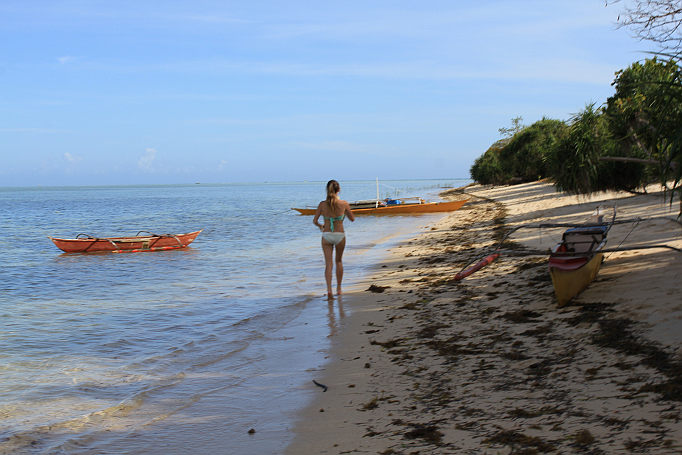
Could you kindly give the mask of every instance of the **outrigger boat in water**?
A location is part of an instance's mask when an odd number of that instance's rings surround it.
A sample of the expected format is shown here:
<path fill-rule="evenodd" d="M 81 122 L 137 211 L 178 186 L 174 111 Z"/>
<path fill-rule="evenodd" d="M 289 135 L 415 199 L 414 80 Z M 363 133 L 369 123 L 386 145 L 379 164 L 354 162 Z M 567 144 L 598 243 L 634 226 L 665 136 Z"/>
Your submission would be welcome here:
<path fill-rule="evenodd" d="M 453 201 L 447 202 L 426 202 L 420 198 L 406 198 L 402 199 L 389 199 L 373 201 L 359 201 L 350 203 L 351 209 L 355 215 L 361 215 L 366 214 L 370 215 L 385 214 L 413 214 L 428 213 L 451 212 L 460 209 L 468 200 Z M 314 215 L 317 207 L 307 207 L 305 208 L 291 208 L 303 215 Z"/>
<path fill-rule="evenodd" d="M 514 256 L 549 256 L 548 267 L 559 308 L 565 306 L 575 297 L 585 290 L 595 279 L 604 260 L 604 253 L 642 249 L 665 248 L 680 252 L 680 249 L 666 245 L 650 245 L 644 246 L 606 249 L 608 231 L 615 224 L 637 223 L 645 220 L 640 218 L 616 221 L 616 207 L 613 208 L 613 217 L 609 223 L 603 223 L 603 208 L 599 207 L 592 216 L 596 223 L 585 223 L 581 225 L 559 224 L 524 225 L 516 227 L 507 233 L 494 250 L 473 266 L 468 267 L 471 263 L 467 264 L 462 271 L 455 275 L 454 280 L 458 281 L 463 279 L 491 263 L 501 256 L 505 255 Z M 551 228 L 570 227 L 563 233 L 561 242 L 549 251 L 529 251 L 501 250 L 500 247 L 510 234 L 522 228 Z"/>
<path fill-rule="evenodd" d="M 110 252 L 114 253 L 133 252 L 143 252 L 169 250 L 184 248 L 191 244 L 195 239 L 203 230 L 189 233 L 173 235 L 169 234 L 158 235 L 145 231 L 140 231 L 136 236 L 124 237 L 109 237 L 101 238 L 95 237 L 85 234 L 78 234 L 75 239 L 63 239 L 48 237 L 58 248 L 67 253 Z M 144 233 L 148 235 L 140 235 Z"/>
<path fill-rule="evenodd" d="M 441 202 L 427 202 L 418 197 L 394 198 L 379 199 L 379 184 L 377 179 L 377 199 L 362 200 L 349 203 L 352 211 L 356 215 L 401 214 L 411 214 L 432 213 L 451 212 L 460 209 L 468 200 Z M 314 215 L 316 211 L 317 207 L 308 206 L 304 208 L 293 208 L 291 209 L 297 211 L 302 215 Z"/>

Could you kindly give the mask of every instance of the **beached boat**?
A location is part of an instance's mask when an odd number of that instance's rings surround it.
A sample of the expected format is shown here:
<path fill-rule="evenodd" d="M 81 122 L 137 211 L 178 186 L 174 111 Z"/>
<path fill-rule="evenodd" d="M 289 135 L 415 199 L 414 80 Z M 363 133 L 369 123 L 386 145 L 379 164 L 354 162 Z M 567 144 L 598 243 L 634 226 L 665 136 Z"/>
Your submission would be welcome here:
<path fill-rule="evenodd" d="M 563 234 L 562 240 L 550 253 L 548 266 L 559 307 L 563 307 L 575 297 L 586 289 L 595 280 L 603 261 L 603 251 L 607 241 L 607 235 L 610 225 L 600 226 L 578 227 L 566 230 Z"/>
<path fill-rule="evenodd" d="M 188 247 L 202 231 L 201 230 L 189 233 L 173 235 L 171 234 L 157 235 L 146 231 L 140 231 L 136 236 L 124 237 L 117 237 L 101 238 L 90 236 L 86 234 L 78 234 L 75 239 L 63 239 L 48 237 L 58 248 L 67 253 L 111 252 L 113 253 L 159 251 L 176 249 Z M 140 235 L 144 233 L 148 235 Z"/>
<path fill-rule="evenodd" d="M 573 225 L 563 233 L 561 242 L 556 245 L 549 253 L 548 268 L 558 302 L 558 307 L 563 307 L 575 297 L 586 289 L 595 279 L 600 269 L 607 240 L 607 233 L 615 222 L 616 212 L 614 207 L 612 220 L 608 223 L 603 223 L 603 208 L 599 207 L 591 217 L 592 223 L 577 226 Z M 536 251 L 505 251 L 498 249 L 507 237 L 513 232 L 521 228 L 568 227 L 560 224 L 541 224 L 520 226 L 508 232 L 492 253 L 488 253 L 484 259 L 457 274 L 453 279 L 459 281 L 486 266 L 503 255 L 546 255 L 548 252 Z M 622 222 L 631 222 L 639 220 L 625 220 Z"/>
<path fill-rule="evenodd" d="M 402 199 L 391 199 L 372 201 L 358 201 L 358 203 L 350 203 L 352 211 L 356 215 L 405 214 L 419 214 L 428 213 L 451 212 L 460 209 L 468 200 L 453 201 L 447 202 L 426 202 L 420 198 L 406 198 Z M 317 207 L 307 207 L 305 208 L 291 208 L 303 215 L 314 215 Z"/>

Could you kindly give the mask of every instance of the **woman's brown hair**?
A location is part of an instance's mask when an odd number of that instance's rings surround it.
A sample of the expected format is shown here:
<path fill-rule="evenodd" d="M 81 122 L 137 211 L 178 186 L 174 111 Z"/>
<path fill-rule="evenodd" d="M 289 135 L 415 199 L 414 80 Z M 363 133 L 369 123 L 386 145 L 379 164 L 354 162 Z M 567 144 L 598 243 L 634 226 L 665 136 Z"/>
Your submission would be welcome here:
<path fill-rule="evenodd" d="M 327 204 L 331 211 L 330 215 L 334 215 L 338 208 L 338 199 L 337 194 L 340 190 L 340 184 L 335 180 L 330 180 L 327 184 L 327 196 L 326 200 Z"/>

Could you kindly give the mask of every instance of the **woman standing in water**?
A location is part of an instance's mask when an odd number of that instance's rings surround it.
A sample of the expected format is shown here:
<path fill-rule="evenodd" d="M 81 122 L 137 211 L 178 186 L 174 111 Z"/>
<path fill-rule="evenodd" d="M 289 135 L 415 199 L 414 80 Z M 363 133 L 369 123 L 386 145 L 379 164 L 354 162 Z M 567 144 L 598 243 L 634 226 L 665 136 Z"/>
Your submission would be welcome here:
<path fill-rule="evenodd" d="M 323 233 L 321 242 L 325 260 L 325 276 L 327 287 L 327 299 L 333 299 L 332 282 L 332 270 L 335 262 L 336 266 L 337 295 L 341 295 L 341 286 L 343 275 L 343 269 L 342 258 L 346 243 L 343 221 L 346 216 L 351 222 L 354 221 L 354 216 L 347 201 L 339 199 L 340 186 L 338 182 L 334 180 L 330 180 L 327 184 L 327 196 L 326 200 L 320 202 L 316 211 L 313 222 Z M 324 221 L 321 225 L 318 221 L 321 215 Z M 336 250 L 335 261 L 333 259 L 334 248 Z"/>

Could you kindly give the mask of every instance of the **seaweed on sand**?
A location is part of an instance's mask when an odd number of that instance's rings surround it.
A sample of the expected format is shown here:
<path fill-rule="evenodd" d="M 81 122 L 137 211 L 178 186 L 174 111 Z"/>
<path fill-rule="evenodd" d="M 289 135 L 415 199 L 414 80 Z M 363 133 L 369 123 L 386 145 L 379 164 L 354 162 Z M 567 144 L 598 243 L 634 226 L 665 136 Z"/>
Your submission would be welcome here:
<path fill-rule="evenodd" d="M 617 318 L 611 319 L 603 318 L 598 321 L 601 331 L 593 337 L 593 342 L 599 346 L 612 348 L 629 355 L 642 357 L 642 363 L 658 371 L 668 377 L 666 381 L 658 383 L 649 383 L 641 387 L 639 392 L 652 392 L 660 394 L 664 400 L 682 401 L 682 363 L 672 354 L 666 351 L 657 344 L 647 340 L 635 334 L 631 328 L 636 324 L 627 318 Z"/>
<path fill-rule="evenodd" d="M 572 326 L 576 326 L 582 323 L 589 323 L 591 324 L 595 323 L 601 319 L 608 313 L 613 311 L 614 303 L 601 303 L 582 304 L 577 315 L 566 320 L 567 323 Z"/>
<path fill-rule="evenodd" d="M 449 325 L 437 324 L 432 324 L 422 328 L 417 334 L 417 337 L 422 338 L 433 338 L 437 333 L 439 329 L 450 327 Z"/>
<path fill-rule="evenodd" d="M 550 320 L 550 322 L 542 326 L 537 327 L 537 328 L 524 331 L 521 335 L 528 336 L 534 336 L 538 338 L 542 338 L 546 335 L 552 333 L 554 324 Z"/>
<path fill-rule="evenodd" d="M 513 410 L 508 412 L 509 415 L 516 418 L 534 418 L 539 417 L 545 415 L 552 415 L 561 414 L 565 411 L 556 407 L 544 406 L 538 410 L 530 411 L 519 408 Z"/>
<path fill-rule="evenodd" d="M 379 398 L 378 397 L 374 397 L 373 399 L 363 405 L 363 410 L 370 410 L 374 409 L 378 407 L 378 402 Z"/>
<path fill-rule="evenodd" d="M 446 340 L 432 340 L 427 342 L 426 345 L 437 351 L 439 355 L 449 357 L 457 357 L 461 355 L 478 354 L 486 352 L 477 345 L 473 345 L 470 343 L 465 346 L 458 343 L 462 338 L 461 336 L 455 335 Z"/>
<path fill-rule="evenodd" d="M 512 447 L 512 454 L 529 454 L 541 452 L 545 453 L 557 451 L 556 447 L 548 443 L 537 437 L 531 437 L 513 430 L 504 430 L 487 439 L 483 442 L 498 444 Z"/>
<path fill-rule="evenodd" d="M 375 340 L 371 340 L 370 343 L 372 345 L 378 345 L 384 347 L 382 348 L 391 349 L 402 345 L 402 342 L 406 340 L 403 338 L 396 338 L 398 339 L 389 340 L 385 342 L 380 342 Z"/>
<path fill-rule="evenodd" d="M 410 439 L 422 439 L 430 443 L 438 445 L 441 443 L 442 438 L 444 435 L 438 430 L 437 426 L 429 424 L 428 425 L 416 424 L 409 424 L 414 427 L 412 430 L 408 431 L 404 434 L 405 438 Z"/>
<path fill-rule="evenodd" d="M 500 357 L 507 360 L 516 361 L 520 361 L 525 360 L 529 358 L 528 356 L 518 351 L 514 350 L 508 352 L 504 352 L 500 354 Z"/>
<path fill-rule="evenodd" d="M 545 376 L 552 372 L 552 367 L 551 369 L 552 362 L 548 359 L 546 359 L 535 363 L 531 365 L 527 369 L 527 374 L 537 376 Z"/>
<path fill-rule="evenodd" d="M 390 286 L 381 286 L 373 284 L 367 289 L 367 291 L 377 293 L 383 293 L 385 290 L 390 288 Z"/>
<path fill-rule="evenodd" d="M 660 394 L 663 400 L 682 401 L 682 362 L 671 353 L 664 350 L 661 346 L 642 337 L 635 332 L 636 322 L 626 318 L 607 318 L 608 313 L 612 312 L 614 304 L 608 303 L 584 304 L 577 315 L 565 321 L 570 325 L 575 326 L 582 323 L 599 324 L 599 329 L 596 334 L 591 337 L 591 341 L 598 346 L 610 348 L 630 356 L 641 357 L 641 363 L 658 371 L 667 377 L 666 381 L 646 384 L 639 389 L 640 393 L 652 392 Z M 625 368 L 629 365 L 617 364 L 620 368 Z"/>
<path fill-rule="evenodd" d="M 531 322 L 532 320 L 541 316 L 541 314 L 530 310 L 524 309 L 520 310 L 508 312 L 498 317 L 508 320 L 513 323 L 524 323 Z"/>
<path fill-rule="evenodd" d="M 546 266 L 548 261 L 547 262 L 547 258 L 543 257 L 536 258 L 532 257 L 524 260 L 518 265 L 514 273 L 518 272 Z M 540 281 L 549 281 L 542 276 L 538 275 L 541 279 Z M 549 277 L 548 273 L 546 277 Z"/>

